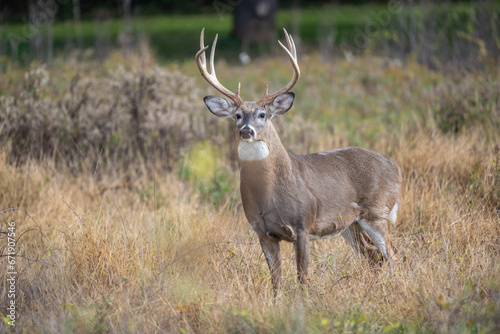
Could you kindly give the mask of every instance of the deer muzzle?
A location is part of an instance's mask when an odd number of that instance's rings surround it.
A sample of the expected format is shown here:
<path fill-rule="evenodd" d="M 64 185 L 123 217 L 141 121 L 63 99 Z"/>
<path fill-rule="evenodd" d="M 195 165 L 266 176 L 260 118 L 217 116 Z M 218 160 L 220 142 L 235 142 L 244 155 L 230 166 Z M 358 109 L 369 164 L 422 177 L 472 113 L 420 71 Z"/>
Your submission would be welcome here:
<path fill-rule="evenodd" d="M 248 126 L 246 126 L 240 129 L 240 137 L 245 140 L 251 140 L 253 139 L 255 135 L 255 131 L 250 127 Z"/>

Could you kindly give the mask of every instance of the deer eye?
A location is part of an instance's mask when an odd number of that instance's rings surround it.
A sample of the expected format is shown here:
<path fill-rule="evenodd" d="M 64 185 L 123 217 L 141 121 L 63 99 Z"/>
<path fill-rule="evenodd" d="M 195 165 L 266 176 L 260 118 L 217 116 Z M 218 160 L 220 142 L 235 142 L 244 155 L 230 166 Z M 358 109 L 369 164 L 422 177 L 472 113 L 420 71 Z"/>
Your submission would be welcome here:
<path fill-rule="evenodd" d="M 237 120 L 241 119 L 242 115 L 238 113 L 238 114 L 235 115 L 235 116 Z"/>
<path fill-rule="evenodd" d="M 262 119 L 264 119 L 266 116 L 266 114 L 264 113 L 260 113 L 258 117 Z"/>

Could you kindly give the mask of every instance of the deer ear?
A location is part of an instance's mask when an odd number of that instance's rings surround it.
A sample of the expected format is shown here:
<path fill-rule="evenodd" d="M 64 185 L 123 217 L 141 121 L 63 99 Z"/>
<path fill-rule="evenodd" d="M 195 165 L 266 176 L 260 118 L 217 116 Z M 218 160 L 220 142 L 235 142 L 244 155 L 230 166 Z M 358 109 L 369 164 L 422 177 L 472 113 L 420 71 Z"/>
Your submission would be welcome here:
<path fill-rule="evenodd" d="M 283 93 L 277 96 L 269 105 L 270 110 L 273 116 L 281 115 L 285 113 L 292 107 L 295 96 L 296 95 L 292 92 L 286 92 L 288 93 Z"/>
<path fill-rule="evenodd" d="M 213 96 L 205 96 L 204 101 L 209 110 L 215 115 L 219 117 L 228 118 L 229 118 L 233 117 L 234 111 L 234 106 L 230 105 L 224 98 Z"/>

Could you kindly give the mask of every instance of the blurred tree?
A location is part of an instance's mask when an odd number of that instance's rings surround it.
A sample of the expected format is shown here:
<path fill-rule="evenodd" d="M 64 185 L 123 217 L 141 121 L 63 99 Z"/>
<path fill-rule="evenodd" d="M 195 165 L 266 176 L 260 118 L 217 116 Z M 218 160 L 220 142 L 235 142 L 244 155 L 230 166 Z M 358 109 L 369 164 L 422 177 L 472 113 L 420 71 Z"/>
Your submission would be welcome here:
<path fill-rule="evenodd" d="M 240 60 L 244 63 L 248 63 L 250 60 L 248 53 L 251 42 L 258 42 L 271 44 L 276 38 L 276 34 L 275 19 L 279 5 L 278 0 L 240 0 L 234 11 L 233 32 L 235 36 L 241 39 L 241 47 Z"/>

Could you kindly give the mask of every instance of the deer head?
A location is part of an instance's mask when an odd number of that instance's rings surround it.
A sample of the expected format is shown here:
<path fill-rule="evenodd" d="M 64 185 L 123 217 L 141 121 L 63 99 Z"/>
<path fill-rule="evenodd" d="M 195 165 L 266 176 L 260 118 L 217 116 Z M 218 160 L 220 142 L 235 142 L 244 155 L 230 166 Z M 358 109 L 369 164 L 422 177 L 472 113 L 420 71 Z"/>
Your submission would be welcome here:
<path fill-rule="evenodd" d="M 293 68 L 293 75 L 291 80 L 286 86 L 271 94 L 269 94 L 267 85 L 265 95 L 258 101 L 254 101 L 244 102 L 240 96 L 241 83 L 238 87 L 236 94 L 221 85 L 217 78 L 214 65 L 214 56 L 218 35 L 216 35 L 211 51 L 210 60 L 210 74 L 207 69 L 205 52 L 209 46 L 204 46 L 204 28 L 200 37 L 200 49 L 196 55 L 196 60 L 202 76 L 215 88 L 229 99 L 229 101 L 223 98 L 214 96 L 208 96 L 204 98 L 204 101 L 210 111 L 216 116 L 226 118 L 233 118 L 236 122 L 239 133 L 240 140 L 244 142 L 258 142 L 265 139 L 270 122 L 273 117 L 287 112 L 292 107 L 295 95 L 290 90 L 294 87 L 300 76 L 300 70 L 298 65 L 295 45 L 291 36 L 283 28 L 287 41 L 288 49 L 280 41 L 279 43 L 288 56 Z"/>

